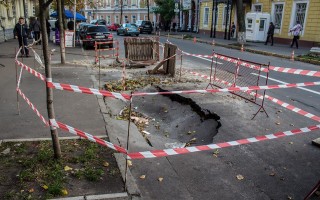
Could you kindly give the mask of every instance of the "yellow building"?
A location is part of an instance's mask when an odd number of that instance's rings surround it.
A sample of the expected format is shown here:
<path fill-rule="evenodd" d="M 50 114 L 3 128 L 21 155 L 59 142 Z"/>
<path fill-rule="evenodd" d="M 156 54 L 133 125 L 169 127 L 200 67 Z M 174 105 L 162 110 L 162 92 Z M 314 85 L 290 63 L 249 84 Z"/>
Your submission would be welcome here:
<path fill-rule="evenodd" d="M 0 1 L 0 42 L 2 42 L 6 39 L 12 39 L 13 37 L 13 29 L 16 23 L 17 23 L 20 16 L 26 17 L 27 19 L 32 16 L 35 16 L 35 0 L 2 0 L 4 1 Z"/>
<path fill-rule="evenodd" d="M 270 20 L 274 23 L 276 28 L 274 36 L 275 42 L 280 43 L 289 44 L 293 36 L 289 32 L 290 28 L 294 26 L 297 20 L 299 21 L 303 27 L 300 37 L 300 44 L 303 46 L 319 46 L 320 44 L 320 4 L 320 0 L 252 0 L 250 1 L 244 1 L 244 5 L 245 13 L 252 12 L 260 12 L 269 13 L 271 18 Z M 227 0 L 218 0 L 217 8 L 215 4 L 212 3 L 217 1 L 215 0 L 206 1 L 204 0 L 200 3 L 200 15 L 199 32 L 203 34 L 210 34 L 212 25 L 214 30 L 215 15 L 212 16 L 212 7 L 215 14 L 215 10 L 217 10 L 216 31 L 216 37 L 222 37 L 224 34 L 226 21 L 228 22 L 227 29 L 228 29 L 231 21 L 237 23 L 235 1 L 229 0 L 230 4 L 228 13 L 230 19 L 226 20 L 227 4 L 226 5 Z"/>

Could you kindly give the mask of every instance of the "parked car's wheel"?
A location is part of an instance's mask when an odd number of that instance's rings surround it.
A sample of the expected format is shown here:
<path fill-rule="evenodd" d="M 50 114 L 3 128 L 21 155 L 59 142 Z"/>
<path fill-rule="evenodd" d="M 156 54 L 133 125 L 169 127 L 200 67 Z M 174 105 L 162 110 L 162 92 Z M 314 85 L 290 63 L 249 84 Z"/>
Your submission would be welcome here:
<path fill-rule="evenodd" d="M 139 35 L 140 34 L 136 34 L 137 38 Z"/>
<path fill-rule="evenodd" d="M 87 50 L 88 48 L 87 44 L 84 42 L 83 45 L 83 49 Z"/>
<path fill-rule="evenodd" d="M 109 48 L 113 48 L 113 44 L 111 44 L 110 43 Z"/>
<path fill-rule="evenodd" d="M 147 33 L 150 34 L 151 34 L 151 30 L 150 32 Z"/>

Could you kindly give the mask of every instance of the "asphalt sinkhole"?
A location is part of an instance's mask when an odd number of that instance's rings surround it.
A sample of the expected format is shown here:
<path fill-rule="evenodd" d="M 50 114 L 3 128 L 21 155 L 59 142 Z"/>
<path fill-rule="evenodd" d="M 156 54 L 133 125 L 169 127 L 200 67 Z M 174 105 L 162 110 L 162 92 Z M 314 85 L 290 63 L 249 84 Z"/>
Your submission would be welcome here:
<path fill-rule="evenodd" d="M 203 108 L 190 98 L 182 96 L 178 94 L 174 94 L 170 95 L 163 95 L 149 96 L 135 97 L 133 101 L 133 111 L 141 114 L 137 117 L 133 117 L 132 120 L 138 122 L 140 117 L 146 119 L 143 126 L 139 128 L 147 142 L 150 146 L 157 147 L 171 148 L 189 146 L 200 145 L 212 143 L 213 138 L 218 132 L 218 130 L 221 125 L 219 116 L 212 111 Z M 167 91 L 158 86 L 152 87 L 152 90 L 156 90 L 160 92 L 165 92 Z"/>

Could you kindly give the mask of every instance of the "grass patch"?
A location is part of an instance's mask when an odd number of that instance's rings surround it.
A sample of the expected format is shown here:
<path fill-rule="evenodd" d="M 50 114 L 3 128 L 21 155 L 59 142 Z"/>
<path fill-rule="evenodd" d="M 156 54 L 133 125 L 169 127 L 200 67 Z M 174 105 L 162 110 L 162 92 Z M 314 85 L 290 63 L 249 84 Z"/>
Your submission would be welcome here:
<path fill-rule="evenodd" d="M 64 140 L 60 141 L 62 152 L 62 158 L 58 160 L 54 159 L 51 141 L 15 143 L 11 142 L 1 144 L 0 149 L 0 199 L 14 199 L 45 199 L 58 197 L 75 196 L 89 194 L 85 189 L 91 188 L 93 181 L 95 185 L 94 189 L 90 189 L 92 194 L 104 194 L 107 187 L 116 188 L 115 192 L 123 192 L 123 183 L 113 155 L 113 151 L 105 147 L 100 146 L 87 140 Z M 97 187 L 100 191 L 93 192 Z M 113 184 L 118 184 L 117 188 Z M 3 155 L 4 151 L 8 152 Z M 103 164 L 108 162 L 108 165 Z"/>
<path fill-rule="evenodd" d="M 312 53 L 309 53 L 309 54 L 296 56 L 303 59 L 311 60 L 320 61 L 320 55 L 318 54 Z"/>

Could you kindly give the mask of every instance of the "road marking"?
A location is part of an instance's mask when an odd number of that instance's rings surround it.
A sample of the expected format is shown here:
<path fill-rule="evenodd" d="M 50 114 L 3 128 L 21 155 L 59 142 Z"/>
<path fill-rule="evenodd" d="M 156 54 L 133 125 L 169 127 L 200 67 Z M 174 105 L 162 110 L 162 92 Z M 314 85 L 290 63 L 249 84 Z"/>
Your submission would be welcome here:
<path fill-rule="evenodd" d="M 320 92 L 319 92 L 309 89 L 302 87 L 296 87 L 299 89 L 307 91 L 315 94 L 320 95 Z M 288 84 L 289 83 L 285 82 L 272 78 L 268 77 L 268 79 L 273 81 L 276 82 L 284 84 Z M 250 73 L 257 76 L 259 76 L 259 74 L 254 73 Z M 267 78 L 266 76 L 262 75 L 260 75 L 260 77 Z"/>

